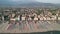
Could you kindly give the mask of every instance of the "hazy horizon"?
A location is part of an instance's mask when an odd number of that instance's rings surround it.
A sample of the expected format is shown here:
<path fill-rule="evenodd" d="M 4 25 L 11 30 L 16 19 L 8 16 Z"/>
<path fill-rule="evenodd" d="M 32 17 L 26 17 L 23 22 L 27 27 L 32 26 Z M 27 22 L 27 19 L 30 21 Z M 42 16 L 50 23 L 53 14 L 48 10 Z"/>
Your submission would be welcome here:
<path fill-rule="evenodd" d="M 36 1 L 45 3 L 49 3 L 60 4 L 60 0 L 36 0 Z"/>
<path fill-rule="evenodd" d="M 0 2 L 4 2 L 2 3 L 7 2 L 24 2 L 27 1 L 25 2 L 30 1 L 35 1 L 39 2 L 48 3 L 60 4 L 60 0 L 0 0 Z"/>

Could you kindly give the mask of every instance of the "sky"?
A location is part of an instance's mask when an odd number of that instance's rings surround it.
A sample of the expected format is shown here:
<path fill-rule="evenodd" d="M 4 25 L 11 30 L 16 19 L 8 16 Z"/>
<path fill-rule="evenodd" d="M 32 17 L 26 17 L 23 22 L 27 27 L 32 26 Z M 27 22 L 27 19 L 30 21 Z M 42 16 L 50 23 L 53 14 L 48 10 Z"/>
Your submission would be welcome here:
<path fill-rule="evenodd" d="M 60 5 L 60 0 L 22 0 L 24 1 L 35 1 L 47 3 L 59 3 Z M 21 0 L 10 0 L 16 2 L 21 1 Z"/>
<path fill-rule="evenodd" d="M 27 1 L 25 2 L 30 1 L 36 1 L 46 3 L 59 3 L 60 5 L 60 0 L 0 0 L 1 1 L 11 1 L 15 2 L 22 1 Z"/>
<path fill-rule="evenodd" d="M 60 5 L 60 0 L 35 0 L 37 1 L 47 3 L 59 3 Z"/>

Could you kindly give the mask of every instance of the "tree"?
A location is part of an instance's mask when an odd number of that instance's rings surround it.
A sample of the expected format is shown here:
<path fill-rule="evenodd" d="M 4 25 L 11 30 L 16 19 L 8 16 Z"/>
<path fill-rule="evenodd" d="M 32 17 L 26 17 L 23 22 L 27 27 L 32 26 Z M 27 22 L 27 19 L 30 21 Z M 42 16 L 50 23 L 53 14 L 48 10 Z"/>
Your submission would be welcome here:
<path fill-rule="evenodd" d="M 56 15 L 56 10 L 51 10 L 49 11 L 53 14 L 51 15 Z"/>
<path fill-rule="evenodd" d="M 41 14 L 43 10 L 41 10 L 37 9 L 38 12 L 37 13 L 39 16 Z"/>

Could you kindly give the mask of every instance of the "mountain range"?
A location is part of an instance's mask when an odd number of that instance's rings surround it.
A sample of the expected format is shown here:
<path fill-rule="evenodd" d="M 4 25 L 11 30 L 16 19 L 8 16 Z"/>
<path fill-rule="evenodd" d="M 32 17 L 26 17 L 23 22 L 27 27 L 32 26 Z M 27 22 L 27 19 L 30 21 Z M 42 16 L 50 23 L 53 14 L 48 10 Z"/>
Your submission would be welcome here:
<path fill-rule="evenodd" d="M 60 4 L 58 4 L 46 3 L 34 1 L 29 1 L 31 0 L 24 1 L 24 0 L 13 2 L 15 1 L 4 0 L 0 0 L 0 7 L 51 7 L 49 8 L 54 7 L 60 8 Z"/>

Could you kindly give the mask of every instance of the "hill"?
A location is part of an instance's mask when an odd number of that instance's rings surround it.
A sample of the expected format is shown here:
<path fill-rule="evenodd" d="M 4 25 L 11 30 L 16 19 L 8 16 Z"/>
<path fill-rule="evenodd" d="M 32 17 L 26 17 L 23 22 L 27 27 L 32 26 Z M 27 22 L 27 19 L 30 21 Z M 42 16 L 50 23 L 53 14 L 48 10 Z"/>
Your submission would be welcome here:
<path fill-rule="evenodd" d="M 48 3 L 44 3 L 35 1 L 29 0 L 24 1 L 24 0 L 13 2 L 15 1 L 4 0 L 0 0 L 0 7 L 44 7 L 49 8 L 47 7 L 52 8 L 50 7 L 54 8 L 57 7 L 55 8 L 60 8 L 60 4 L 56 4 Z"/>

